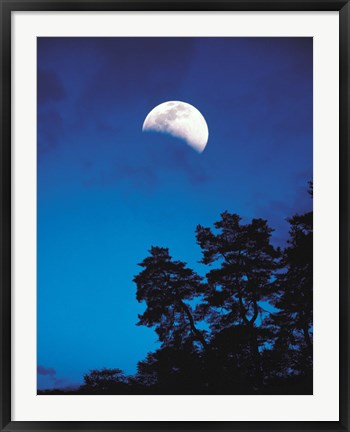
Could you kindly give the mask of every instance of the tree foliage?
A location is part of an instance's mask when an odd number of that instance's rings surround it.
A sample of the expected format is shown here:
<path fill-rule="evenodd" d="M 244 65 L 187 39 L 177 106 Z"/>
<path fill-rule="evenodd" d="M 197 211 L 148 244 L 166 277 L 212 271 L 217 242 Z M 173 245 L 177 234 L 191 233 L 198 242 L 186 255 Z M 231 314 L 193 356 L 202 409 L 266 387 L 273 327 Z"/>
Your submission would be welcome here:
<path fill-rule="evenodd" d="M 145 325 L 149 327 L 154 327 L 157 334 L 164 347 L 173 346 L 181 346 L 189 340 L 197 340 L 205 349 L 206 343 L 203 333 L 197 328 L 194 320 L 192 307 L 189 302 L 195 298 L 201 290 L 201 278 L 192 270 L 186 267 L 186 264 L 180 261 L 173 261 L 167 248 L 152 247 L 150 251 L 150 256 L 146 258 L 139 264 L 144 270 L 134 278 L 137 288 L 136 298 L 139 302 L 146 301 L 146 309 L 142 315 L 139 315 L 139 321 L 138 325 Z"/>
<path fill-rule="evenodd" d="M 122 370 L 115 368 L 110 369 L 104 368 L 99 370 L 95 369 L 84 375 L 84 385 L 83 387 L 84 391 L 95 393 L 112 393 L 119 392 L 123 387 L 127 385 L 127 379 Z"/>

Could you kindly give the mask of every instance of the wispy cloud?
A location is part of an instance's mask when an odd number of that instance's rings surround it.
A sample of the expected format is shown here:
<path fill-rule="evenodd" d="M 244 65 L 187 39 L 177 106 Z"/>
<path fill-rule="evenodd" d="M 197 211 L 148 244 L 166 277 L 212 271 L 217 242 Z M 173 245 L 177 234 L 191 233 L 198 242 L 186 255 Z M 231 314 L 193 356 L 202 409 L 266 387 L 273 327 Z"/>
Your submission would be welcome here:
<path fill-rule="evenodd" d="M 56 388 L 66 386 L 69 384 L 69 381 L 65 379 L 59 378 L 57 377 L 57 373 L 55 369 L 53 368 L 48 368 L 44 366 L 40 365 L 37 366 L 37 371 L 38 375 L 45 376 L 51 378 L 52 382 L 52 387 Z"/>
<path fill-rule="evenodd" d="M 64 99 L 65 95 L 65 90 L 63 85 L 56 72 L 52 70 L 40 70 L 39 68 L 37 79 L 38 84 L 37 88 L 38 94 L 38 103 L 44 104 L 50 102 L 60 101 Z"/>
<path fill-rule="evenodd" d="M 38 365 L 37 369 L 37 373 L 40 375 L 55 377 L 56 376 L 56 372 L 55 369 L 51 368 L 47 368 L 43 366 L 39 365 Z"/>

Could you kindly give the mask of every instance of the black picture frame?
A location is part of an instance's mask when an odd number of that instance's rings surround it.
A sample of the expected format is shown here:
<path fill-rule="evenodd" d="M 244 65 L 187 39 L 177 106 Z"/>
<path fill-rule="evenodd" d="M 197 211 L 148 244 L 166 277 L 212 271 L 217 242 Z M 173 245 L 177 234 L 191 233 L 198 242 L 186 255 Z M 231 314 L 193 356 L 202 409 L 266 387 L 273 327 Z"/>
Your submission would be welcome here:
<path fill-rule="evenodd" d="M 0 273 L 1 277 L 0 302 L 1 307 L 0 358 L 0 422 L 2 431 L 51 431 L 86 431 L 131 430 L 135 431 L 156 430 L 224 430 L 247 431 L 274 430 L 305 431 L 314 430 L 334 431 L 349 430 L 349 291 L 349 187 L 350 162 L 348 149 L 349 143 L 349 112 L 350 12 L 349 1 L 329 0 L 235 0 L 217 1 L 211 0 L 167 1 L 125 1 L 111 0 L 97 1 L 77 0 L 73 1 L 65 0 L 0 0 L 1 28 L 1 142 L 0 151 L 1 171 L 0 184 L 1 226 Z M 71 422 L 11 421 L 11 12 L 16 11 L 136 11 L 262 11 L 339 11 L 340 29 L 339 39 L 340 45 L 340 176 L 340 307 L 340 390 L 339 421 L 329 422 L 312 421 L 305 422 L 293 421 L 211 422 L 159 421 L 150 422 L 126 421 L 114 422 L 79 421 Z"/>

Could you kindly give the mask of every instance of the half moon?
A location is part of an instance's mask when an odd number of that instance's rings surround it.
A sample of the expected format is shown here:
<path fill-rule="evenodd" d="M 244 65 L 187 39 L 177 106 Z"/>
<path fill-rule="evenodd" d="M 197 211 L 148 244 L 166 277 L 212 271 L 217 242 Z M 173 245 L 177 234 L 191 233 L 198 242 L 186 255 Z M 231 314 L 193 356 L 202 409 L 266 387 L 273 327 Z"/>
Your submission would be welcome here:
<path fill-rule="evenodd" d="M 184 140 L 187 144 L 200 153 L 202 153 L 206 146 L 207 145 L 209 133 L 207 124 L 203 116 L 197 108 L 187 103 L 179 101 L 168 101 L 156 106 L 156 107 L 151 110 L 145 119 L 142 129 L 144 131 L 152 131 L 166 133 L 170 135 Z"/>

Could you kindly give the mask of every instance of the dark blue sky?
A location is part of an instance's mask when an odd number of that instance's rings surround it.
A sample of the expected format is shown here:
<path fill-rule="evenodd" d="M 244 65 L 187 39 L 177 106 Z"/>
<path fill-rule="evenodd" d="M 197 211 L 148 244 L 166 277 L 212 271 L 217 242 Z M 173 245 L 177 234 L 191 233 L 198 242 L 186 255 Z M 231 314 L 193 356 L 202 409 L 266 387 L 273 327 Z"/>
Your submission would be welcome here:
<path fill-rule="evenodd" d="M 194 236 L 195 225 L 212 226 L 224 210 L 237 213 L 248 220 L 253 217 L 265 217 L 275 229 L 273 236 L 275 244 L 283 245 L 288 231 L 287 216 L 312 208 L 307 192 L 307 181 L 312 180 L 312 38 L 38 38 L 38 343 L 39 387 L 63 386 L 81 382 L 83 374 L 93 368 L 118 367 L 129 373 L 135 372 L 136 363 L 157 347 L 155 331 L 136 326 L 137 316 L 144 308 L 135 298 L 136 288 L 131 279 L 141 270 L 136 264 L 142 261 L 151 245 L 169 247 L 172 256 L 185 262 L 203 275 L 206 269 L 197 262 L 202 258 Z M 207 120 L 210 141 L 203 153 L 199 154 L 184 143 L 169 136 L 153 133 L 142 133 L 142 124 L 149 111 L 156 105 L 169 100 L 181 100 L 196 106 Z"/>

